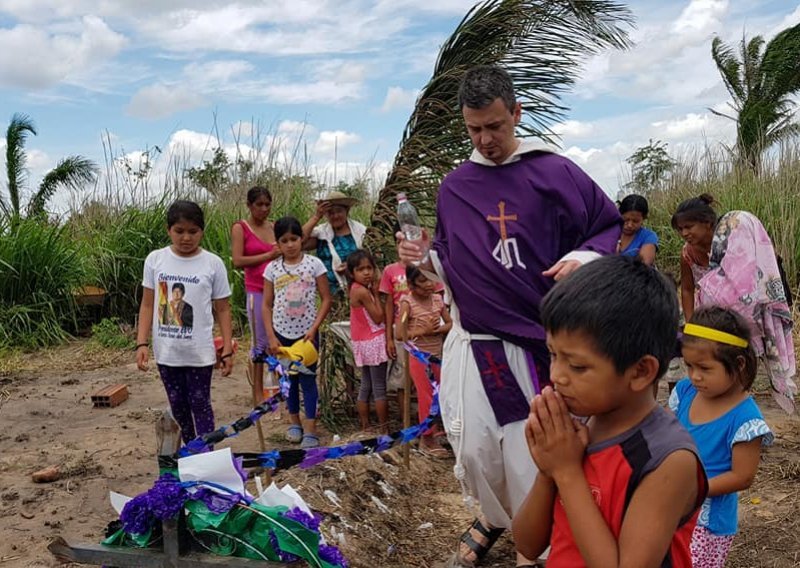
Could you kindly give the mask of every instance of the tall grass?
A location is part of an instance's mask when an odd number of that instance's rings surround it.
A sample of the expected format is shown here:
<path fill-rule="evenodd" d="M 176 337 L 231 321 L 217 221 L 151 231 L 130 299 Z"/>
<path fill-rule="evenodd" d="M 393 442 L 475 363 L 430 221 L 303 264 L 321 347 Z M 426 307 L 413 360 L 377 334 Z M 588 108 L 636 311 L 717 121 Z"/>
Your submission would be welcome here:
<path fill-rule="evenodd" d="M 76 327 L 76 315 L 75 292 L 89 281 L 88 259 L 89 251 L 71 238 L 65 228 L 32 220 L 22 219 L 12 227 L 0 225 L 0 346 L 21 346 L 27 348 L 41 347 L 61 341 Z"/>

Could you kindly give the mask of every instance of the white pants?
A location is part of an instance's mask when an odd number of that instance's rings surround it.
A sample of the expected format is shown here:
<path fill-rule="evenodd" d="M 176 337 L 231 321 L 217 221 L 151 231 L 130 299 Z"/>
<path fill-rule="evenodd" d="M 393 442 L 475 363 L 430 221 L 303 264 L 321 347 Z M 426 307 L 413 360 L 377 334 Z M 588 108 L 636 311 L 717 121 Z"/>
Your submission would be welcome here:
<path fill-rule="evenodd" d="M 444 426 L 456 454 L 456 478 L 460 477 L 459 466 L 463 466 L 462 487 L 468 495 L 478 500 L 481 511 L 488 523 L 494 527 L 510 528 L 512 518 L 531 489 L 538 471 L 531 457 L 524 434 L 525 420 L 499 426 L 483 386 L 470 343 L 470 339 L 482 340 L 493 339 L 489 336 L 471 336 L 460 327 L 457 308 L 452 306 L 454 325 L 444 345 L 440 393 L 440 402 Z M 524 349 L 507 342 L 503 342 L 508 363 L 526 399 L 531 400 L 535 394 Z"/>

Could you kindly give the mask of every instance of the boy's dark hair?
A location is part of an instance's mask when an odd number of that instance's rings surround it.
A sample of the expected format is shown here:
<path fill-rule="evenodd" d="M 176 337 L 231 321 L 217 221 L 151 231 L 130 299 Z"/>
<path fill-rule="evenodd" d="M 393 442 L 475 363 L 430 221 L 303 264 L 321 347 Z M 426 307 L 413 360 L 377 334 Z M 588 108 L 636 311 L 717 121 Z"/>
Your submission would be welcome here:
<path fill-rule="evenodd" d="M 377 268 L 376 262 L 372 254 L 368 251 L 364 249 L 357 249 L 348 255 L 346 259 L 346 273 L 349 280 L 353 281 L 353 275 L 355 270 L 361 262 L 363 260 L 367 259 L 374 268 Z"/>
<path fill-rule="evenodd" d="M 302 226 L 296 218 L 289 216 L 284 216 L 276 221 L 274 225 L 274 232 L 276 240 L 277 241 L 284 235 L 288 233 L 303 238 L 303 233 Z"/>
<path fill-rule="evenodd" d="M 249 205 L 252 205 L 259 197 L 263 196 L 267 198 L 271 204 L 272 198 L 270 191 L 264 186 L 253 186 L 248 190 L 246 198 Z"/>
<path fill-rule="evenodd" d="M 175 289 L 179 289 L 184 297 L 185 295 L 185 287 L 183 283 L 177 282 L 173 284 L 172 288 L 173 292 Z"/>
<path fill-rule="evenodd" d="M 420 276 L 425 277 L 425 276 L 418 266 L 412 264 L 406 265 L 406 281 L 408 286 L 411 287 L 415 285 L 416 281 Z"/>
<path fill-rule="evenodd" d="M 640 195 L 632 194 L 625 197 L 619 204 L 619 212 L 621 215 L 631 211 L 640 212 L 643 218 L 647 218 L 649 211 L 649 207 L 647 199 Z"/>
<path fill-rule="evenodd" d="M 744 390 L 749 390 L 755 380 L 757 369 L 757 357 L 751 342 L 752 336 L 750 327 L 744 318 L 731 310 L 713 306 L 697 308 L 693 314 L 690 323 L 710 328 L 730 334 L 748 341 L 748 347 L 740 347 L 721 343 L 713 342 L 716 347 L 716 359 L 721 362 L 727 373 L 735 378 Z M 686 344 L 702 339 L 684 334 L 682 342 Z M 740 357 L 744 364 L 740 367 Z"/>
<path fill-rule="evenodd" d="M 685 221 L 707 223 L 713 227 L 717 221 L 717 216 L 716 212 L 712 207 L 715 201 L 713 197 L 707 193 L 696 197 L 688 199 L 680 203 L 677 208 L 671 219 L 671 225 L 673 229 L 678 230 L 678 224 Z"/>
<path fill-rule="evenodd" d="M 493 103 L 497 98 L 501 98 L 509 111 L 513 112 L 516 105 L 516 100 L 513 82 L 509 74 L 503 69 L 497 66 L 487 65 L 470 68 L 462 78 L 458 93 L 458 101 L 459 109 L 466 107 L 473 109 L 482 109 Z"/>
<path fill-rule="evenodd" d="M 655 356 L 659 363 L 657 378 L 663 375 L 675 349 L 679 317 L 677 297 L 674 286 L 658 272 L 635 258 L 624 256 L 609 256 L 590 262 L 554 286 L 541 303 L 541 315 L 544 328 L 551 333 L 563 331 L 584 333 L 592 339 L 597 350 L 612 361 L 618 373 L 622 373 L 646 355 Z"/>
<path fill-rule="evenodd" d="M 204 230 L 204 215 L 203 211 L 197 203 L 185 200 L 175 200 L 166 211 L 168 229 L 180 221 L 187 221 L 196 225 L 202 230 Z"/>

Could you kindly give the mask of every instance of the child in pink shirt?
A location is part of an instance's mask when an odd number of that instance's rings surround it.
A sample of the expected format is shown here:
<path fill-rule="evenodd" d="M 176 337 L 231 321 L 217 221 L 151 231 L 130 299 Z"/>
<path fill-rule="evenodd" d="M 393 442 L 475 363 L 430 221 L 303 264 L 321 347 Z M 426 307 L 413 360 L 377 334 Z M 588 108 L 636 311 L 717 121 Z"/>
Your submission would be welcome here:
<path fill-rule="evenodd" d="M 440 294 L 435 292 L 435 283 L 426 277 L 418 267 L 409 264 L 406 271 L 410 292 L 402 297 L 400 307 L 400 319 L 404 337 L 414 342 L 418 349 L 441 358 L 444 336 L 452 327 L 452 320 Z M 425 365 L 415 358 L 409 358 L 409 370 L 417 392 L 419 421 L 421 422 L 429 415 L 433 396 L 433 388 L 428 377 Z M 442 434 L 438 426 L 434 426 L 424 433 L 420 442 L 420 450 L 428 455 L 438 458 L 449 458 L 449 452 L 441 446 L 437 438 Z M 432 370 L 435 380 L 439 382 L 441 365 L 432 363 Z"/>
<path fill-rule="evenodd" d="M 358 249 L 349 255 L 346 262 L 348 279 L 350 283 L 349 295 L 350 301 L 350 326 L 352 349 L 356 366 L 362 369 L 362 379 L 358 397 L 357 406 L 362 431 L 367 431 L 369 427 L 369 403 L 371 397 L 374 401 L 380 429 L 383 433 L 388 433 L 388 404 L 386 398 L 386 352 L 385 327 L 383 323 L 383 310 L 377 295 L 374 291 L 378 269 L 373 258 L 366 250 Z"/>
<path fill-rule="evenodd" d="M 398 357 L 398 352 L 402 352 L 402 342 L 400 338 L 399 329 L 395 329 L 395 322 L 397 321 L 402 297 L 409 293 L 409 289 L 406 278 L 406 266 L 399 261 L 386 266 L 383 271 L 380 282 L 379 291 L 384 308 L 384 318 L 386 329 L 386 350 L 389 360 L 391 361 L 387 376 L 387 389 L 391 392 L 397 391 L 397 399 L 401 417 L 403 413 L 404 387 L 404 365 L 402 356 Z M 445 290 L 442 282 L 435 282 L 435 291 L 440 295 Z M 399 225 L 395 231 L 399 232 Z"/>

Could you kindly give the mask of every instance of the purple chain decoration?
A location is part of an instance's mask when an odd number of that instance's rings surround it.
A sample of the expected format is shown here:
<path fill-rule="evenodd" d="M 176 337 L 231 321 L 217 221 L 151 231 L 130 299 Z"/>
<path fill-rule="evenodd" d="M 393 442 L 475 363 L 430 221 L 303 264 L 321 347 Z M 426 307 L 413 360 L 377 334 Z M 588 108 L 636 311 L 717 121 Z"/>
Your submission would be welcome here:
<path fill-rule="evenodd" d="M 395 446 L 409 443 L 431 428 L 440 414 L 440 409 L 438 396 L 439 386 L 434 377 L 432 366 L 441 364 L 441 359 L 429 353 L 420 350 L 411 342 L 406 342 L 404 346 L 408 353 L 426 366 L 426 373 L 433 388 L 433 398 L 429 416 L 419 424 L 392 433 L 361 441 L 357 441 L 342 445 L 307 449 L 275 450 L 264 453 L 235 453 L 235 456 L 243 458 L 244 467 L 263 467 L 275 470 L 287 469 L 296 466 L 306 469 L 317 465 L 325 461 L 351 456 L 383 452 Z"/>
<path fill-rule="evenodd" d="M 280 403 L 288 398 L 290 385 L 289 372 L 294 366 L 303 367 L 298 362 L 290 361 L 287 370 L 278 359 L 273 356 L 265 356 L 264 361 L 268 366 L 269 371 L 275 372 L 279 378 L 280 391 L 257 406 L 246 416 L 231 424 L 223 426 L 214 431 L 202 435 L 189 442 L 178 451 L 178 457 L 184 457 L 209 451 L 213 445 L 226 439 L 237 436 L 242 431 L 254 425 L 263 415 L 277 411 Z"/>

